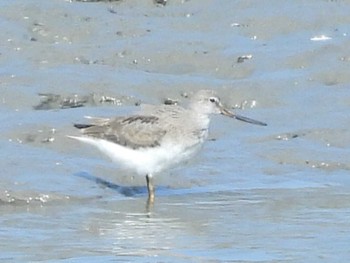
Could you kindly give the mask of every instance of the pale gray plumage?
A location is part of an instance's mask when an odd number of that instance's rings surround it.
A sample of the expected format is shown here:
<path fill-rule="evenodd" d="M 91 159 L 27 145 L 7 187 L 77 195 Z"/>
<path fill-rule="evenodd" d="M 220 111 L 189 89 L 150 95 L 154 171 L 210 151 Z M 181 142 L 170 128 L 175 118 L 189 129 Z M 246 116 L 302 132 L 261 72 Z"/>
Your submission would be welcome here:
<path fill-rule="evenodd" d="M 86 125 L 82 125 L 76 124 L 75 127 L 82 129 L 83 134 L 92 137 L 109 141 L 129 148 L 136 149 L 146 147 L 155 147 L 160 145 L 160 142 L 166 133 L 166 130 L 160 126 L 159 118 L 152 116 L 137 115 L 129 117 L 118 117 L 111 119 L 103 119 L 101 120 L 97 119 L 97 122 Z"/>
<path fill-rule="evenodd" d="M 74 126 L 80 129 L 84 135 L 83 137 L 69 136 L 70 137 L 92 145 L 98 148 L 114 160 L 137 172 L 146 176 L 149 197 L 149 201 L 153 202 L 154 198 L 153 174 L 161 171 L 169 166 L 180 162 L 189 158 L 196 152 L 207 137 L 210 119 L 209 114 L 222 114 L 242 121 L 264 126 L 267 124 L 234 114 L 224 108 L 214 91 L 206 90 L 201 90 L 192 97 L 191 102 L 188 109 L 174 105 L 167 106 L 163 105 L 159 106 L 147 105 L 142 106 L 140 113 L 132 116 L 109 118 L 90 118 L 91 124 L 75 124 Z"/>

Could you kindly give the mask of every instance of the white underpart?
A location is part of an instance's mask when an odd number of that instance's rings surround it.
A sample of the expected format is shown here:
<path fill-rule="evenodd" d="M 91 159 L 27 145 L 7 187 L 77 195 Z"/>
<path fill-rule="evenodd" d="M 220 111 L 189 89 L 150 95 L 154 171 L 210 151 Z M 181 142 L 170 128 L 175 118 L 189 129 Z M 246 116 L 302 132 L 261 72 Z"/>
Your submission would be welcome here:
<path fill-rule="evenodd" d="M 171 166 L 188 159 L 195 153 L 197 152 L 200 147 L 200 141 L 198 144 L 191 147 L 185 148 L 179 144 L 165 143 L 157 147 L 132 149 L 101 139 L 87 137 L 67 136 L 69 137 L 91 145 L 97 148 L 115 162 L 126 168 L 134 171 L 138 174 L 144 176 L 148 174 L 152 175 L 161 171 Z"/>

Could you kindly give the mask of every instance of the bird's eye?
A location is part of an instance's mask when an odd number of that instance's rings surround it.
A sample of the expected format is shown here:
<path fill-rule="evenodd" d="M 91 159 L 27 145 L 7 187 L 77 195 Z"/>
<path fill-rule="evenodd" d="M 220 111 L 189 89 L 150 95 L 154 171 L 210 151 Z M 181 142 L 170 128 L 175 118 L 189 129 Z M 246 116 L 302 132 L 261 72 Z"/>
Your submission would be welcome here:
<path fill-rule="evenodd" d="M 216 99 L 213 97 L 208 100 L 213 103 L 216 102 Z"/>

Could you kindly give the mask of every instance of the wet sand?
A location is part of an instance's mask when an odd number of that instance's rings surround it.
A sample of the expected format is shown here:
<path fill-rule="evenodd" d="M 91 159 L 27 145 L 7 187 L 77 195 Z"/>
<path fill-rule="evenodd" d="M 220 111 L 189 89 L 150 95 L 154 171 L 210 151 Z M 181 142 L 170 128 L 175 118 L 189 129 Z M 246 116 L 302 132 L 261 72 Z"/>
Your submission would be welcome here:
<path fill-rule="evenodd" d="M 43 261 L 92 262 L 120 261 L 137 262 L 348 262 L 350 237 L 349 115 L 350 97 L 349 87 L 350 47 L 349 42 L 350 7 L 346 1 L 198 1 L 168 0 L 165 6 L 149 0 L 131 0 L 91 3 L 59 0 L 39 1 L 7 0 L 0 3 L 1 44 L 0 51 L 1 126 L 0 131 L 1 158 L 0 203 L 0 261 L 11 262 Z M 108 116 L 129 114 L 138 110 L 141 103 L 161 104 L 165 102 L 186 105 L 192 92 L 201 89 L 215 89 L 225 103 L 239 113 L 268 123 L 268 127 L 257 127 L 219 117 L 213 118 L 210 137 L 200 154 L 188 163 L 157 175 L 157 198 L 154 207 L 146 207 L 147 192 L 144 180 L 110 162 L 94 149 L 70 140 L 65 135 L 77 134 L 71 124 L 81 121 L 85 115 Z"/>

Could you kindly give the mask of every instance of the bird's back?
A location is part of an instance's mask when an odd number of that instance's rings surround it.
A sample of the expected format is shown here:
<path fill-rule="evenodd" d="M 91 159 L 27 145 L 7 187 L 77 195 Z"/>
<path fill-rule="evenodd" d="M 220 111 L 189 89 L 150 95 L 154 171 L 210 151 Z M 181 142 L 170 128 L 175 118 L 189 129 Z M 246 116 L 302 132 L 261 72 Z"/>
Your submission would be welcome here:
<path fill-rule="evenodd" d="M 81 129 L 84 135 L 95 138 L 109 141 L 132 149 L 147 148 L 151 148 L 159 146 L 163 143 L 175 144 L 181 144 L 184 148 L 191 147 L 196 144 L 203 142 L 207 133 L 208 125 L 198 120 L 198 116 L 190 110 L 174 105 L 169 106 L 165 105 L 158 106 L 148 105 L 144 105 L 139 113 L 135 115 L 115 117 L 111 119 L 93 118 L 91 124 L 75 124 L 75 127 Z"/>
<path fill-rule="evenodd" d="M 189 109 L 184 108 L 176 105 L 162 105 L 158 106 L 148 105 L 144 105 L 142 108 L 142 113 L 159 118 L 159 125 L 166 130 L 163 140 L 177 142 L 182 144 L 186 147 L 190 147 L 196 144 L 203 142 L 207 135 L 209 122 L 209 119 L 207 115 L 200 116 L 195 112 Z"/>

